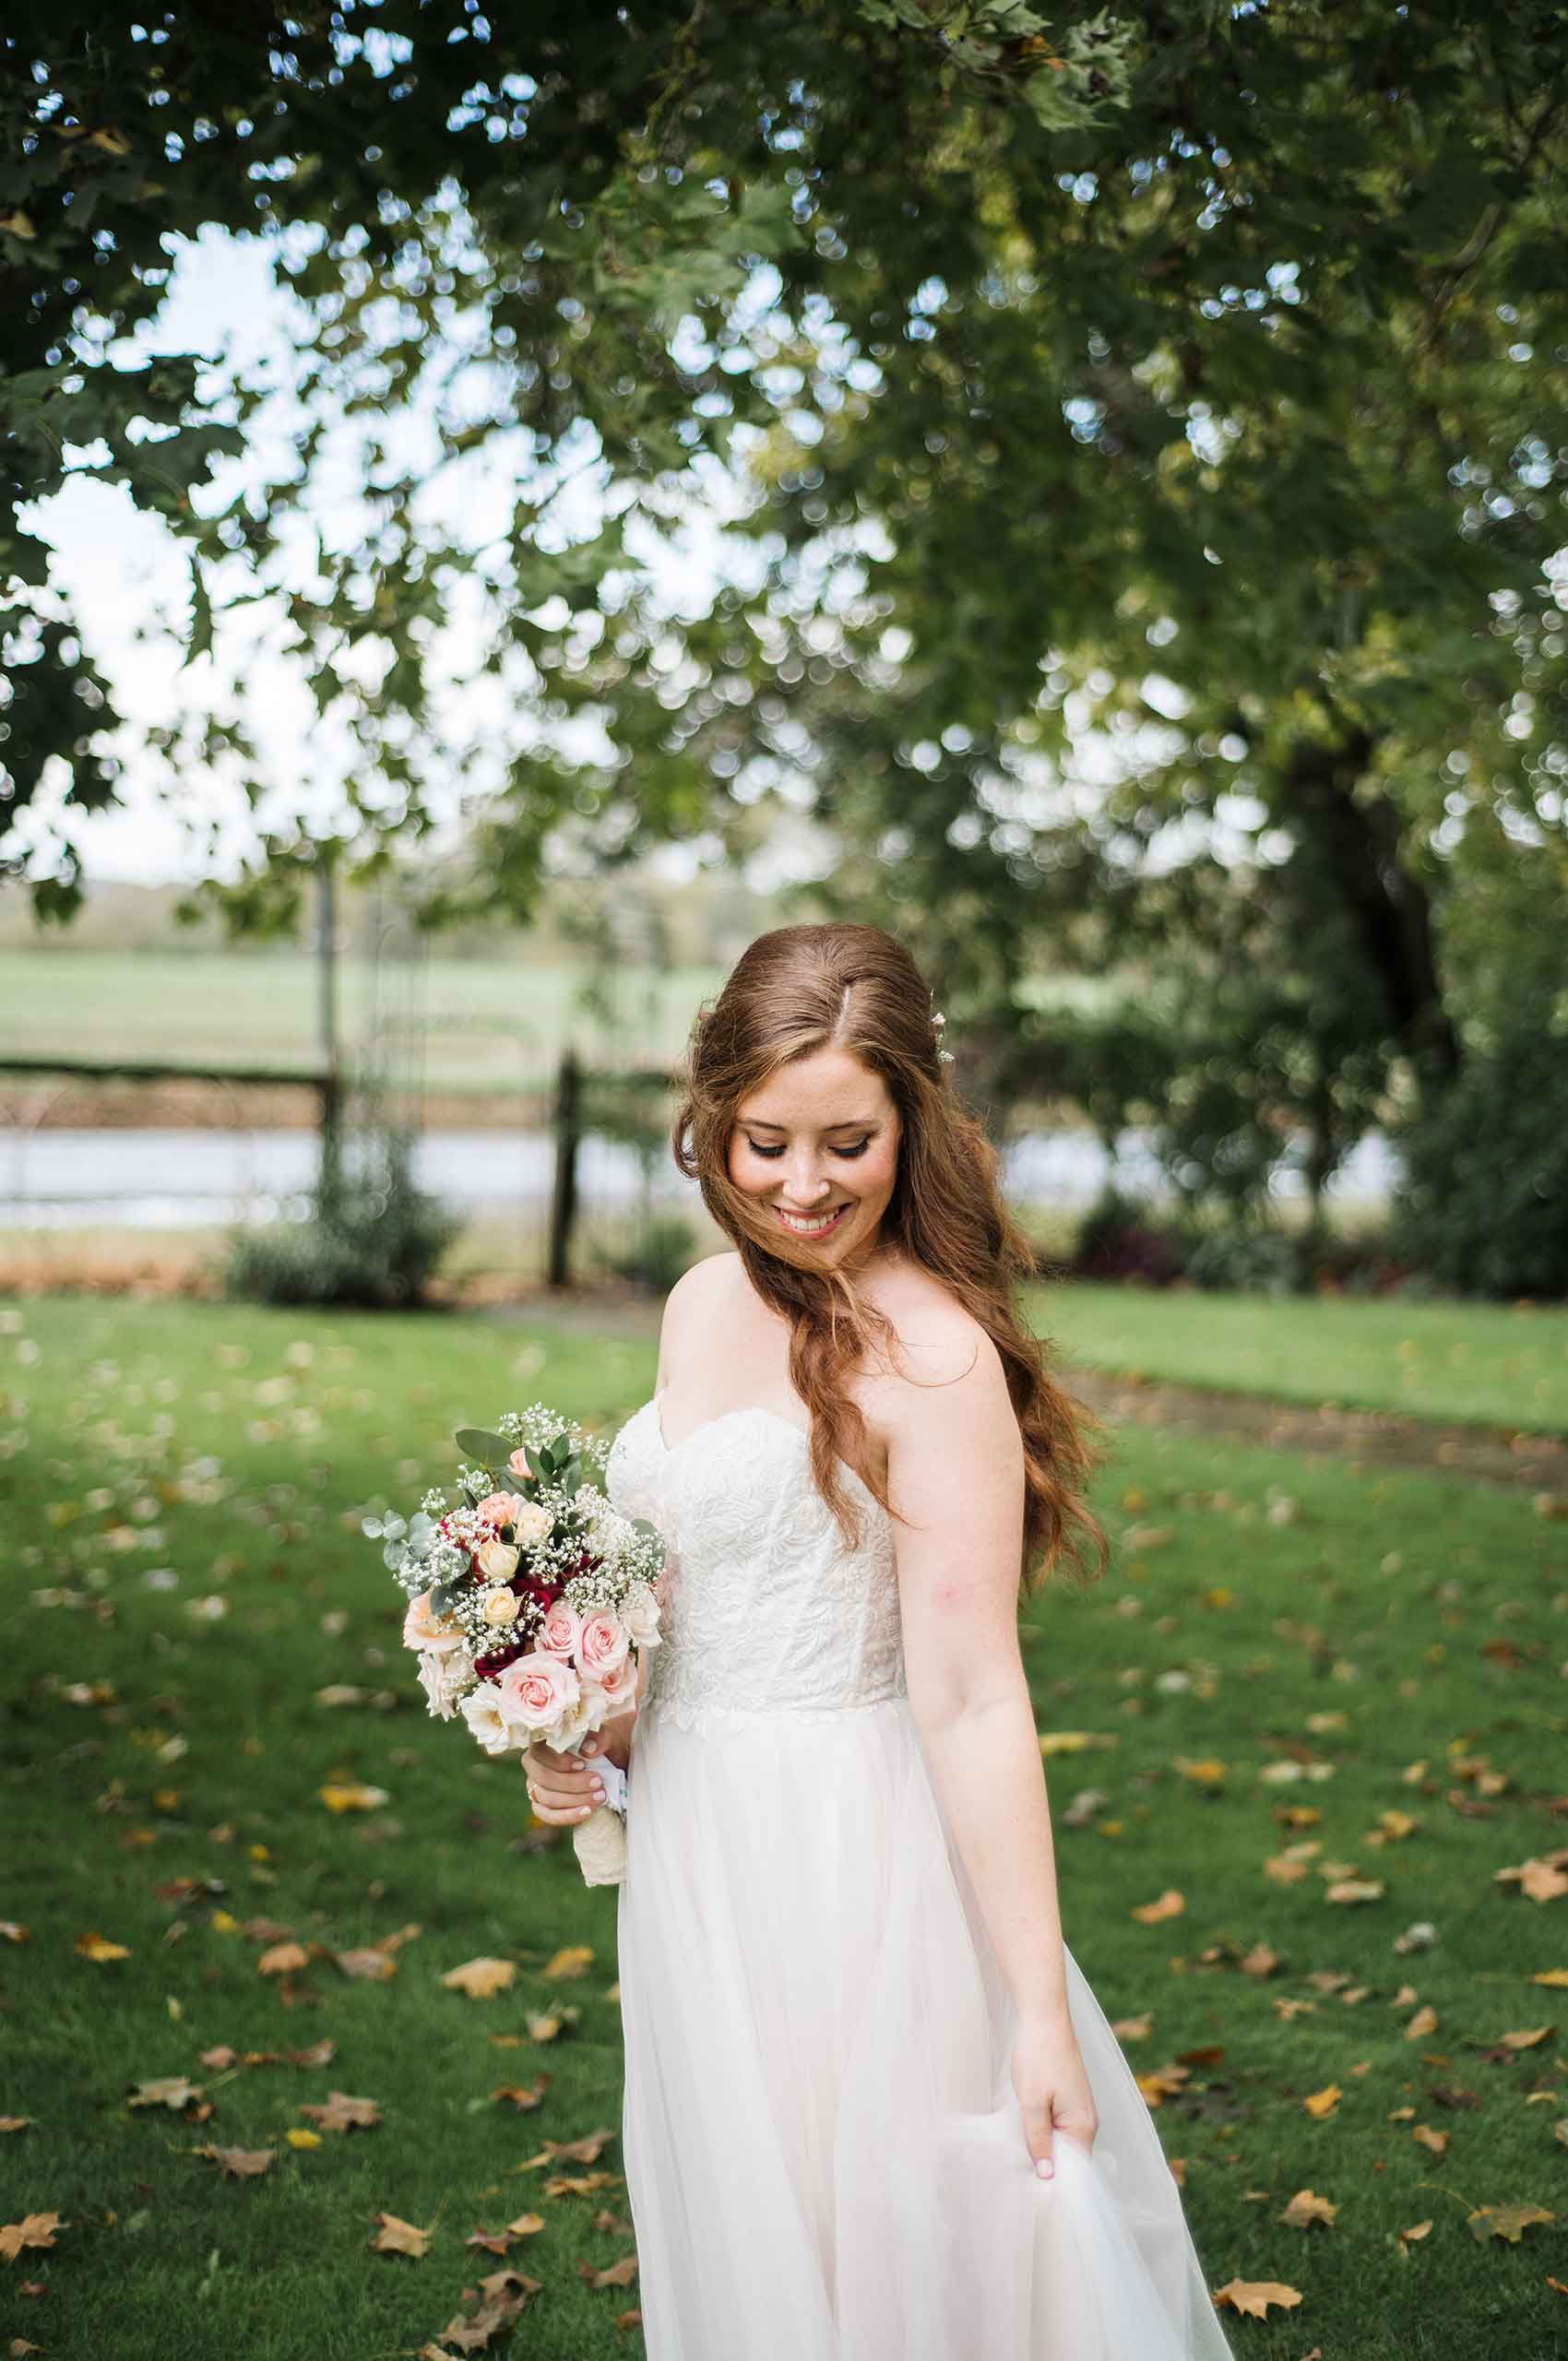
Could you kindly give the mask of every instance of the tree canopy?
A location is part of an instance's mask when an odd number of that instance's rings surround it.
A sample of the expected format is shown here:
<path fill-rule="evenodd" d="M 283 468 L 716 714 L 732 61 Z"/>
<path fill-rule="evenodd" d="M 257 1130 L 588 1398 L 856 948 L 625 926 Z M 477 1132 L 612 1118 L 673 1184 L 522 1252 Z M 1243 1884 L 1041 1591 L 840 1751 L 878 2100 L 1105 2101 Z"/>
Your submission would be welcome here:
<path fill-rule="evenodd" d="M 848 848 L 833 892 L 915 919 L 941 973 L 1004 1003 L 1042 949 L 1081 965 L 1135 951 L 1275 1032 L 1290 1094 L 1349 1136 L 1390 1056 L 1441 1083 L 1461 1055 L 1443 947 L 1452 906 L 1507 908 L 1515 872 L 1562 902 L 1567 289 L 1562 266 L 1568 16 L 1540 0 L 1497 11 L 1363 0 L 1181 1 L 1132 11 L 889 0 L 482 10 L 461 0 L 171 6 L 140 22 L 65 1 L 12 12 L 0 229 L 10 702 L 3 755 L 17 809 L 68 773 L 64 839 L 39 890 L 69 900 L 69 810 L 113 796 L 104 694 L 18 507 L 87 467 L 167 517 L 191 555 L 193 661 L 214 647 L 215 612 L 273 587 L 321 711 L 348 717 L 356 746 L 345 839 L 360 856 L 431 832 L 454 778 L 480 789 L 466 893 L 527 907 L 550 831 L 568 820 L 605 859 L 704 831 L 738 848 L 777 801 L 831 820 Z M 208 222 L 267 237 L 304 322 L 291 381 L 301 423 L 279 467 L 246 446 L 267 391 L 169 354 L 127 366 L 125 335 L 156 313 L 177 236 Z M 734 577 L 698 618 L 661 611 L 651 561 L 696 502 L 724 503 Z M 194 710 L 166 732 L 168 760 L 247 767 L 244 720 Z M 335 540 L 303 534 L 350 433 L 362 496 Z M 569 478 L 600 471 L 597 530 L 572 529 Z M 307 829 L 298 818 L 272 836 L 281 875 Z M 599 752 L 564 751 L 569 723 L 602 730 Z"/>

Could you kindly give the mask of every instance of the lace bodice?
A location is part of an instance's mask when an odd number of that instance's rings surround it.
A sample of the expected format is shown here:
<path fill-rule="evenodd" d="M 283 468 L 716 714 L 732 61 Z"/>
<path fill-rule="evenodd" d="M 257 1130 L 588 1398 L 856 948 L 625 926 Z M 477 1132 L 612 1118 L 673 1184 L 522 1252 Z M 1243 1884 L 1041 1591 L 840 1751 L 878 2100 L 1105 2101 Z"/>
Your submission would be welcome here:
<path fill-rule="evenodd" d="M 662 1440 L 657 1396 L 636 1412 L 614 1438 L 606 1465 L 606 1488 L 613 1507 L 655 1523 L 667 1545 L 660 1643 L 650 1651 L 642 1716 L 669 1714 L 685 1728 L 719 1726 L 768 1713 L 824 1714 L 906 1694 L 892 1521 L 853 1469 L 843 1467 L 861 1520 L 861 1545 L 851 1551 L 813 1480 L 805 1430 L 763 1407 L 742 1408 L 708 1421 L 672 1447 Z"/>

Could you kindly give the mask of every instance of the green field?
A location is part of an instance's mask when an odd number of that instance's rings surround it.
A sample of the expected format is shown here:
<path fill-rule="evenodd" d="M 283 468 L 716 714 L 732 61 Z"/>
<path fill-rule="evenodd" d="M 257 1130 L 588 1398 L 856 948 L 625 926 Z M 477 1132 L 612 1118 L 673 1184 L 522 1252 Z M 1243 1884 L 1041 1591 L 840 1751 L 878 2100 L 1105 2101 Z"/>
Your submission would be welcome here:
<path fill-rule="evenodd" d="M 1286 1401 L 1396 1411 L 1432 1420 L 1460 1420 L 1549 1433 L 1568 1433 L 1568 1307 L 1420 1301 L 1396 1299 L 1290 1299 L 1059 1283 L 1026 1291 L 1029 1315 L 1038 1331 L 1055 1340 L 1066 1360 L 1172 1383 L 1273 1395 Z"/>
<path fill-rule="evenodd" d="M 0 1054 L 160 1061 L 307 1071 L 316 1062 L 316 970 L 308 953 L 293 948 L 109 953 L 50 946 L 0 950 Z M 384 1024 L 423 1021 L 425 1078 L 433 1090 L 474 1094 L 512 1092 L 546 1083 L 568 1038 L 591 1060 L 618 1063 L 669 1061 L 679 1053 L 700 1000 L 723 980 L 718 968 L 615 969 L 615 1008 L 608 1022 L 576 1004 L 587 972 L 582 966 L 431 958 L 422 985 L 390 966 L 384 979 Z M 374 1021 L 372 969 L 361 959 L 344 959 L 339 973 L 342 1038 L 350 1051 L 369 1039 Z"/>
<path fill-rule="evenodd" d="M 0 1328 L 0 1510 L 11 1545 L 3 1765 L 9 1857 L 5 1915 L 27 1938 L 0 1947 L 5 2063 L 6 2220 L 55 2212 L 66 2225 L 5 2270 L 8 2331 L 51 2354 L 171 2361 L 232 2350 L 253 2361 L 352 2361 L 416 2351 L 458 2312 L 460 2290 L 502 2263 L 464 2240 L 537 2213 L 505 2260 L 541 2283 L 508 2349 L 582 2361 L 638 2351 L 636 2284 L 591 2282 L 634 2251 L 621 2167 L 613 1893 L 582 1887 L 565 1833 L 529 1828 L 517 1779 L 425 1717 L 398 1644 L 399 1596 L 356 1525 L 364 1504 L 446 1476 L 452 1420 L 537 1398 L 610 1426 L 651 1390 L 653 1344 L 473 1319 L 331 1319 L 224 1308 L 43 1299 L 5 1311 Z M 1277 2279 L 1302 2291 L 1299 2309 L 1230 2324 L 1237 2355 L 1331 2361 L 1544 2361 L 1561 2348 L 1568 2265 L 1568 2098 L 1562 1991 L 1538 1979 L 1568 1972 L 1568 1898 L 1534 1902 L 1496 1879 L 1568 1839 L 1568 1532 L 1513 1494 L 1128 1429 L 1098 1486 L 1118 1548 L 1114 1572 L 1087 1596 L 1051 1586 L 1028 1609 L 1024 1643 L 1055 1807 L 1067 1940 L 1111 2016 L 1151 2022 L 1123 2037 L 1139 2073 L 1174 2068 L 1155 2122 L 1185 2177 L 1187 2212 L 1210 2281 Z M 333 2089 L 376 2103 L 380 2125 L 290 2145 Z M 483 2002 L 442 1987 L 443 1973 L 481 1954 L 516 1963 L 513 1990 Z M 547 2195 L 549 2145 L 602 2136 L 584 2189 Z M 433 2233 L 421 2261 L 371 2250 L 382 2211 Z M 387 1982 L 346 1974 L 337 1956 L 402 1937 Z M 184 2107 L 129 2105 L 140 2083 L 184 2075 L 200 2090 Z M 359 1781 L 387 1791 L 370 1809 L 333 1813 L 322 1788 Z M 1510 2243 L 1481 2209 L 1520 2204 L 1551 2213 Z M 231 2178 L 206 2147 L 273 2152 L 261 2177 Z M 1280 2221 L 1302 2188 L 1338 2208 L 1331 2228 Z M 1434 1948 L 1399 1954 L 1394 1940 L 1416 1920 L 1436 1927 Z M 1130 1914 L 1170 1888 L 1184 1907 L 1156 1925 Z M 261 1972 L 279 1941 L 310 1952 L 303 1967 Z M 128 1954 L 94 1962 L 76 1947 L 93 1933 Z M 544 2084 L 531 2112 L 493 2094 Z M 1345 1880 L 1378 1890 L 1348 1904 L 1328 1897 Z M 583 1974 L 545 1973 L 577 1945 Z"/>

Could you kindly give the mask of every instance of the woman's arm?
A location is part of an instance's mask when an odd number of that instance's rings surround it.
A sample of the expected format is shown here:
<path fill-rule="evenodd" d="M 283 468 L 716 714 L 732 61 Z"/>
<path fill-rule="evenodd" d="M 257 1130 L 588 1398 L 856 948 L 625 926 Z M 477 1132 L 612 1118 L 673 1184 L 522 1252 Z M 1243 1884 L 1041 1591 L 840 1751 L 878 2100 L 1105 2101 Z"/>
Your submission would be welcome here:
<path fill-rule="evenodd" d="M 1017 1619 L 1024 1499 L 1023 1449 L 999 1354 L 987 1334 L 956 1308 L 923 1328 L 920 1348 L 909 1353 L 919 1382 L 894 1382 L 881 1402 L 890 1503 L 909 1524 L 894 1526 L 905 1661 L 911 1707 L 934 1786 L 968 1871 L 998 1960 L 1025 2027 L 1065 2028 L 1068 2004 L 1050 1810 L 1036 1725 L 1019 1647 Z"/>

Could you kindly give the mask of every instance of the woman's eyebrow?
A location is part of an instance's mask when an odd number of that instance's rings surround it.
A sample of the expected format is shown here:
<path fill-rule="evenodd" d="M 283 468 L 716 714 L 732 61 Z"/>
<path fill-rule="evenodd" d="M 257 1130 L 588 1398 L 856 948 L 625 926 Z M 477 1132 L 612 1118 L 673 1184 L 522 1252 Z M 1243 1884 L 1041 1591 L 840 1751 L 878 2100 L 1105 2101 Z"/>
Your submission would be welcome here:
<path fill-rule="evenodd" d="M 858 1130 L 873 1130 L 877 1128 L 876 1119 L 868 1117 L 864 1119 L 849 1119 L 823 1127 L 828 1133 L 848 1129 Z M 753 1130 L 778 1131 L 787 1130 L 787 1126 L 766 1120 L 743 1117 L 740 1119 L 746 1127 Z"/>

